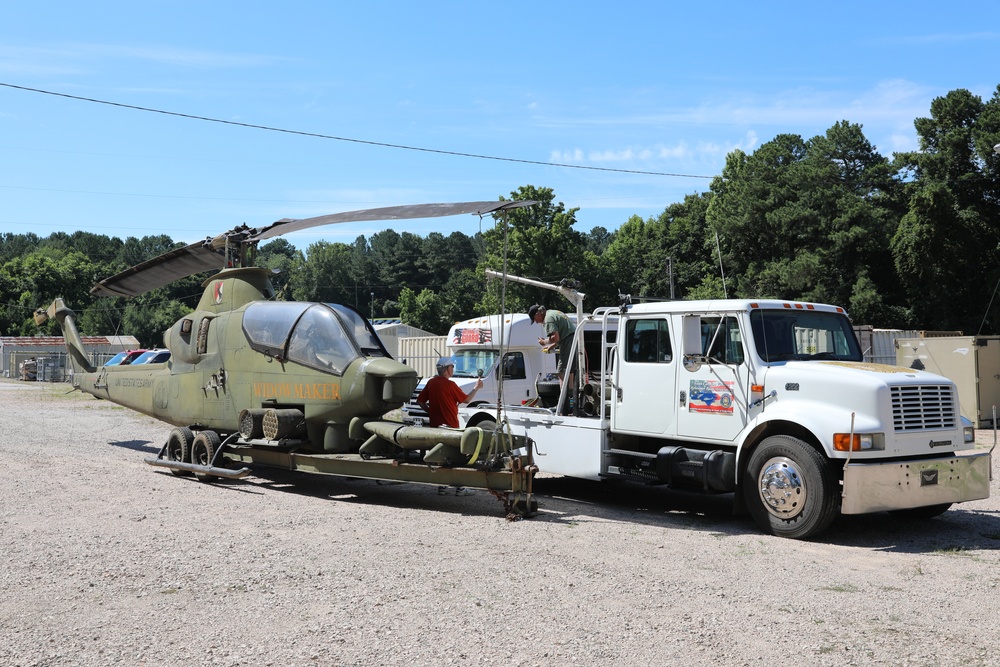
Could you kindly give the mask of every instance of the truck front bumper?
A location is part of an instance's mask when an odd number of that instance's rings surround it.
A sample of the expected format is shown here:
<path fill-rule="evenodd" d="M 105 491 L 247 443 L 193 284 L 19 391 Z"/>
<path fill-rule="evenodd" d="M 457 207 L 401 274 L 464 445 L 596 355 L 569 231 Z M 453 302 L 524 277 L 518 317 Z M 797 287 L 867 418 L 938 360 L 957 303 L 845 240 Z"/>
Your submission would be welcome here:
<path fill-rule="evenodd" d="M 861 514 L 983 499 L 988 498 L 990 493 L 991 456 L 989 451 L 966 455 L 954 455 L 944 458 L 922 459 L 888 463 L 868 462 L 849 463 L 844 469 L 843 494 L 841 513 L 846 514 Z"/>

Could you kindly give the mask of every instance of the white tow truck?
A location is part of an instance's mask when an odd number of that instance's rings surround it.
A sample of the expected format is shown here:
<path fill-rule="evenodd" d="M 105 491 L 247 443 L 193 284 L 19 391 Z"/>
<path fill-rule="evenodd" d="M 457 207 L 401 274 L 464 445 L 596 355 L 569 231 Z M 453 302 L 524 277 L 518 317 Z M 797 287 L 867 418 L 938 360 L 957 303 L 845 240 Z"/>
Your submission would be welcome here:
<path fill-rule="evenodd" d="M 555 399 L 540 407 L 509 405 L 493 416 L 474 406 L 459 409 L 464 424 L 524 436 L 535 444 L 535 460 L 540 472 L 594 480 L 618 478 L 712 494 L 734 493 L 734 509 L 747 509 L 761 528 L 781 537 L 806 538 L 822 532 L 838 515 L 892 511 L 915 517 L 931 517 L 946 511 L 952 504 L 990 496 L 991 452 L 976 451 L 973 425 L 961 417 L 956 386 L 944 377 L 907 368 L 866 363 L 845 310 L 834 305 L 773 300 L 716 300 L 631 304 L 601 309 L 579 321 L 578 329 L 599 326 L 602 352 L 588 355 L 593 364 L 575 387 L 563 387 L 558 405 L 575 392 L 574 415 L 559 416 Z M 585 336 L 575 335 L 575 347 Z"/>

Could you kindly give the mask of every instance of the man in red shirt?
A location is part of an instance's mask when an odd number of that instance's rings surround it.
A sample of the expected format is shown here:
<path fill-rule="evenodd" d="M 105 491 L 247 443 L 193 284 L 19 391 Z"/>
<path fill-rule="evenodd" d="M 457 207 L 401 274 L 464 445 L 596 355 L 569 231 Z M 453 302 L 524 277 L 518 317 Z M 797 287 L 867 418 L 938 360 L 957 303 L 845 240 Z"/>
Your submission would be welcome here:
<path fill-rule="evenodd" d="M 430 379 L 417 397 L 418 404 L 427 412 L 429 420 L 428 427 L 435 427 L 446 426 L 454 428 L 459 428 L 458 413 L 458 405 L 469 401 L 483 384 L 482 378 L 478 379 L 473 389 L 467 394 L 460 389 L 457 384 L 450 379 L 454 373 L 454 360 L 449 357 L 439 359 L 436 365 L 438 375 Z M 456 495 L 467 495 L 472 492 L 460 486 L 456 488 Z M 444 495 L 447 491 L 447 486 L 438 486 L 438 493 Z"/>
<path fill-rule="evenodd" d="M 482 378 L 477 379 L 475 387 L 467 394 L 460 389 L 457 384 L 450 379 L 454 373 L 454 360 L 448 357 L 440 359 L 436 364 L 438 375 L 430 379 L 417 397 L 417 402 L 428 414 L 429 419 L 428 426 L 433 427 L 445 426 L 455 428 L 459 428 L 458 413 L 458 405 L 470 401 L 478 389 L 483 386 Z"/>

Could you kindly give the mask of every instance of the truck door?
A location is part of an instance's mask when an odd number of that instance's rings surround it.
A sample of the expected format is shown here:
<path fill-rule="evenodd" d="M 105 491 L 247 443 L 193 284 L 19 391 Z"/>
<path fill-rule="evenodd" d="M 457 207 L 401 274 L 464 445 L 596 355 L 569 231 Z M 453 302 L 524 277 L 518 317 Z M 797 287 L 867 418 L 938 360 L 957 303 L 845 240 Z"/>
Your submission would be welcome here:
<path fill-rule="evenodd" d="M 649 316 L 640 318 L 630 318 L 620 330 L 624 333 L 618 341 L 618 352 L 615 367 L 615 394 L 612 398 L 611 426 L 614 431 L 662 435 L 672 435 L 676 414 L 676 381 L 677 367 L 667 318 Z"/>
<path fill-rule="evenodd" d="M 506 353 L 496 369 L 497 380 L 502 373 L 503 383 L 503 403 L 508 404 L 519 404 L 531 398 L 533 393 L 533 383 L 530 382 L 524 352 L 514 350 Z"/>
<path fill-rule="evenodd" d="M 679 372 L 678 401 L 680 409 L 677 421 L 679 437 L 705 438 L 717 440 L 734 440 L 747 422 L 749 388 L 749 372 L 738 319 L 732 316 L 702 316 L 700 318 L 701 363 L 683 365 Z"/>

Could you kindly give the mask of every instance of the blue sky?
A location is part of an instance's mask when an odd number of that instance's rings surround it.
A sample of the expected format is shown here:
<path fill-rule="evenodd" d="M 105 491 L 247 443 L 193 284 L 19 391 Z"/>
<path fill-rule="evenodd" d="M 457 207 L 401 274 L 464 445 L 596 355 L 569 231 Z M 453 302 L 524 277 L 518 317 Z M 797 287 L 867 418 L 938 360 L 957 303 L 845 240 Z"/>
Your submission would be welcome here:
<path fill-rule="evenodd" d="M 357 140 L 322 139 L 128 109 L 0 86 L 0 232 L 48 234 L 81 230 L 121 237 L 163 233 L 190 243 L 243 223 L 258 227 L 283 218 L 410 203 L 498 199 L 527 184 L 554 189 L 557 200 L 577 209 L 577 229 L 616 228 L 634 214 L 648 219 L 688 194 L 706 190 L 732 149 L 752 151 L 781 132 L 813 137 L 842 119 L 860 124 L 882 154 L 917 148 L 913 119 L 928 115 L 932 98 L 962 87 L 988 99 L 1000 83 L 1000 3 L 952 2 L 747 3 L 597 2 L 409 3 L 291 2 L 15 3 L 5 7 L 0 25 L 0 83 L 208 118 Z M 398 231 L 476 233 L 479 219 L 464 217 L 381 225 L 357 223 L 292 235 L 287 239 L 302 249 L 318 239 L 347 242 L 391 226 Z M 370 142 L 537 162 L 673 175 L 640 174 L 479 159 L 359 143 Z"/>

